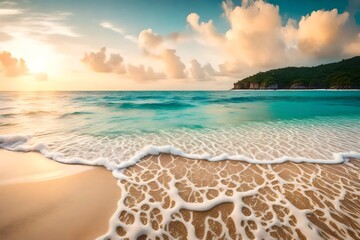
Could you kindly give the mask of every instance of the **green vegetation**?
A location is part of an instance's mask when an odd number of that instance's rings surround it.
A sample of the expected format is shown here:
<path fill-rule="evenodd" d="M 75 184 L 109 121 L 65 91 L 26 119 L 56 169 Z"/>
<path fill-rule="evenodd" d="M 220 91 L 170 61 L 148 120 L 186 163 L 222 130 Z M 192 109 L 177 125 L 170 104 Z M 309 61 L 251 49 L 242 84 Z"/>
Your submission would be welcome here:
<path fill-rule="evenodd" d="M 314 67 L 289 67 L 280 69 L 276 69 L 265 72 L 261 72 L 234 83 L 234 89 L 360 89 L 360 56 L 341 61 L 336 63 L 326 64 Z"/>

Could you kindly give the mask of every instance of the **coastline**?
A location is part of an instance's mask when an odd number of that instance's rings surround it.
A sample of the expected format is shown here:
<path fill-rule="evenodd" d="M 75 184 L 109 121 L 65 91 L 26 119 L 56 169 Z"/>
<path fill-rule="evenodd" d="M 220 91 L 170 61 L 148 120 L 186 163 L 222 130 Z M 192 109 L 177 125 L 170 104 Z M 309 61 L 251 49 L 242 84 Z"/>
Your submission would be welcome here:
<path fill-rule="evenodd" d="M 267 165 L 227 160 L 214 162 L 187 158 L 169 154 L 149 155 L 143 158 L 139 163 L 118 172 L 118 187 L 110 171 L 100 167 L 61 164 L 46 158 L 37 153 L 19 153 L 0 150 L 0 165 L 8 167 L 0 169 L 7 172 L 0 175 L 0 235 L 2 239 L 93 239 L 154 238 L 158 237 L 166 239 L 177 238 L 184 239 L 207 238 L 229 239 L 244 238 L 254 239 L 263 238 L 295 238 L 299 239 L 330 238 L 351 238 L 355 239 L 360 237 L 360 225 L 357 220 L 360 203 L 360 163 L 358 159 L 350 159 L 346 163 L 333 164 L 299 163 L 289 162 Z M 25 168 L 22 172 L 20 166 Z"/>
<path fill-rule="evenodd" d="M 116 208 L 120 194 L 120 190 L 116 184 L 117 180 L 112 176 L 111 172 L 101 167 L 62 164 L 48 159 L 38 153 L 23 153 L 0 150 L 0 233 L 0 238 L 5 240 L 24 239 L 93 239 L 106 232 L 109 226 L 109 220 Z"/>
<path fill-rule="evenodd" d="M 355 88 L 353 89 L 231 89 L 227 91 L 289 91 L 293 92 L 298 91 L 303 91 L 307 92 L 312 91 L 360 91 L 360 89 Z"/>
<path fill-rule="evenodd" d="M 295 163 L 289 162 L 270 165 L 265 165 L 225 160 L 217 162 L 189 159 L 168 154 L 146 156 L 140 163 L 123 170 L 119 180 L 119 186 L 124 193 L 119 201 L 117 212 L 112 217 L 111 228 L 108 233 L 97 239 L 122 239 L 126 238 L 153 239 L 157 238 L 170 239 L 174 238 L 185 239 L 236 239 L 240 238 L 253 239 L 327 239 L 332 238 L 341 239 L 360 238 L 360 225 L 358 221 L 360 210 L 360 189 L 359 176 L 360 162 L 356 159 L 352 159 L 346 163 L 336 164 Z"/>

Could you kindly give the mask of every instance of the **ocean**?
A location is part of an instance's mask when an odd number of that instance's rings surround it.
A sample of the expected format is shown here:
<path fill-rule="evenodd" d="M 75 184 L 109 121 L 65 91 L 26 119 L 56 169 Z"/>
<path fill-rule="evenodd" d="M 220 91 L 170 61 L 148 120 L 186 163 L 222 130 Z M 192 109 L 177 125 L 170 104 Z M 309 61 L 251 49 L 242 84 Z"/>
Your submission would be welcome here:
<path fill-rule="evenodd" d="M 241 160 L 250 162 L 273 163 L 287 160 L 312 162 L 316 161 L 333 162 L 343 161 L 342 156 L 357 156 L 360 150 L 360 91 L 322 91 L 181 91 L 91 92 L 0 92 L 0 134 L 0 147 L 17 151 L 38 151 L 50 158 L 64 163 L 80 163 L 92 165 L 103 165 L 112 170 L 131 166 L 148 154 L 163 152 L 172 153 L 192 158 L 205 159 L 213 161 L 226 159 Z"/>
<path fill-rule="evenodd" d="M 105 166 L 118 180 L 118 185 L 122 193 L 107 232 L 97 239 L 333 239 L 360 239 L 359 211 L 360 177 L 360 106 L 360 91 L 340 91 L 334 90 L 308 91 L 201 91 L 83 92 L 0 92 L 0 147 L 8 150 L 25 152 L 36 151 L 58 162 Z"/>

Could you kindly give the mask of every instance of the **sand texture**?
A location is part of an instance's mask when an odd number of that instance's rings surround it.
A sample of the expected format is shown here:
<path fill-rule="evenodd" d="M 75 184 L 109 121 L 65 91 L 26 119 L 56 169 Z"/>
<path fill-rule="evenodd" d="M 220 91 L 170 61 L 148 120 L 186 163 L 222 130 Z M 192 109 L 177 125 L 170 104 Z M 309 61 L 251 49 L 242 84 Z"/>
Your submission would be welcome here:
<path fill-rule="evenodd" d="M 171 239 L 175 238 L 182 239 L 360 239 L 360 160 L 353 159 L 348 163 L 332 165 L 326 164 L 297 164 L 289 162 L 271 165 L 259 165 L 233 161 L 212 162 L 188 159 L 167 154 L 147 157 L 135 166 L 125 169 L 120 176 L 120 186 L 122 194 L 118 204 L 119 208 L 114 216 L 112 228 L 100 239 Z"/>
<path fill-rule="evenodd" d="M 112 176 L 111 172 L 99 167 L 76 166 L 60 164 L 45 158 L 39 154 L 33 153 L 17 153 L 0 150 L 0 240 L 38 240 L 42 239 L 63 240 L 93 239 L 107 231 L 109 226 L 108 221 L 115 210 L 117 202 L 120 196 L 120 190 L 116 184 L 116 179 Z"/>

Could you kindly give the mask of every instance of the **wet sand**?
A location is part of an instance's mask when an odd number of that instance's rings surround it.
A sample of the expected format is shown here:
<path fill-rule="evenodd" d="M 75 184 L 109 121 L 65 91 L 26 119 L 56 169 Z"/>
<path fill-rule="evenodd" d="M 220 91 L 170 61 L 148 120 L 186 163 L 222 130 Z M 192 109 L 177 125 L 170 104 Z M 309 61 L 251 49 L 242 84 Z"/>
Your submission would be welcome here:
<path fill-rule="evenodd" d="M 17 153 L 0 149 L 0 240 L 17 240 L 62 239 L 93 239 L 107 232 L 109 219 L 116 209 L 118 200 L 120 196 L 120 190 L 115 179 L 109 170 L 99 167 L 95 167 L 61 164 L 45 158 L 38 153 Z"/>
<path fill-rule="evenodd" d="M 360 159 L 351 159 L 348 163 L 331 165 L 286 162 L 282 164 L 263 165 L 232 161 L 213 162 L 189 159 L 168 154 L 148 156 L 136 165 L 123 170 L 119 177 L 118 187 L 111 173 L 103 168 L 73 165 L 63 165 L 47 159 L 36 153 L 16 153 L 0 150 L 0 239 L 94 239 L 105 233 L 100 239 L 295 239 L 360 239 Z M 116 216 L 109 229 L 108 221 L 112 215 Z"/>
<path fill-rule="evenodd" d="M 211 162 L 188 159 L 167 154 L 146 157 L 137 165 L 124 170 L 120 179 L 122 194 L 117 212 L 117 219 L 107 236 L 112 239 L 171 239 L 175 238 L 184 239 L 360 239 L 360 160 L 352 159 L 349 163 L 332 165 L 303 163 L 299 164 L 287 162 L 282 164 L 260 165 L 231 161 Z"/>

